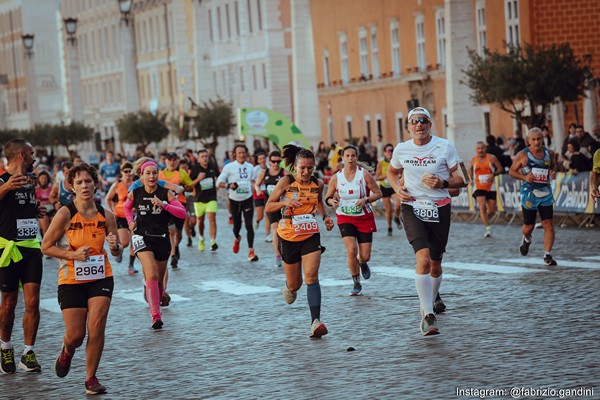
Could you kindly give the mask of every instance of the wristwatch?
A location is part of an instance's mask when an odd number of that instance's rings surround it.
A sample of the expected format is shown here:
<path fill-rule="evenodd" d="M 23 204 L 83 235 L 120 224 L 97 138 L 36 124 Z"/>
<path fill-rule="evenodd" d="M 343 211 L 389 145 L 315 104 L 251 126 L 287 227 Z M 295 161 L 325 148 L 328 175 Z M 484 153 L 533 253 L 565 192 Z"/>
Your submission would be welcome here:
<path fill-rule="evenodd" d="M 443 188 L 449 188 L 449 182 L 447 180 L 443 180 Z"/>

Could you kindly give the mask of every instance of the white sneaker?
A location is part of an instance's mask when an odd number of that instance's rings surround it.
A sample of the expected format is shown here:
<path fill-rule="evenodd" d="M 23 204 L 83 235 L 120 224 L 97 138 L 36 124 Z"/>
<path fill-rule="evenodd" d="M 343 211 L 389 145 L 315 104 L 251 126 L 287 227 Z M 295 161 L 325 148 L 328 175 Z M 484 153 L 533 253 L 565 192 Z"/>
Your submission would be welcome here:
<path fill-rule="evenodd" d="M 317 318 L 313 322 L 311 326 L 311 333 L 309 337 L 312 339 L 316 339 L 320 338 L 328 333 L 328 331 L 324 323 L 322 322 Z"/>
<path fill-rule="evenodd" d="M 492 235 L 491 230 L 486 230 L 484 236 L 483 236 L 484 238 L 491 237 Z"/>
<path fill-rule="evenodd" d="M 265 242 L 269 243 L 273 242 L 273 236 L 271 235 L 266 235 L 265 238 Z"/>
<path fill-rule="evenodd" d="M 282 291 L 283 297 L 287 304 L 291 304 L 295 302 L 297 294 L 296 292 L 292 292 L 287 286 L 287 282 Z"/>

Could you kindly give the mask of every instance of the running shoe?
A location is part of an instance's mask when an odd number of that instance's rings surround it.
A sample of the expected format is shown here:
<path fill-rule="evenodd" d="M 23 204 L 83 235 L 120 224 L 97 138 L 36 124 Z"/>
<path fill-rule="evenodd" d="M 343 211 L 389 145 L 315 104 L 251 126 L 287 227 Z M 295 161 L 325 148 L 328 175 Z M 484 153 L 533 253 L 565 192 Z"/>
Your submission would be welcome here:
<path fill-rule="evenodd" d="M 544 256 L 544 264 L 547 266 L 556 266 L 557 264 L 557 263 L 550 254 Z"/>
<path fill-rule="evenodd" d="M 309 337 L 309 338 L 313 339 L 317 339 L 320 338 L 328 333 L 328 331 L 324 323 L 322 322 L 317 318 L 313 321 L 313 322 L 311 326 L 311 333 Z"/>
<path fill-rule="evenodd" d="M 395 222 L 398 229 L 402 229 L 403 228 L 402 223 L 399 217 L 394 217 L 394 222 Z"/>
<path fill-rule="evenodd" d="M 29 350 L 27 353 L 22 355 L 19 365 L 18 365 L 20 369 L 26 372 L 41 372 L 41 367 L 37 361 L 35 352 L 33 350 Z"/>
<path fill-rule="evenodd" d="M 211 241 L 211 251 L 214 252 L 218 249 L 218 245 L 215 241 Z"/>
<path fill-rule="evenodd" d="M 492 232 L 491 229 L 488 229 L 486 228 L 485 232 L 483 237 L 486 238 L 490 237 L 492 236 Z"/>
<path fill-rule="evenodd" d="M 187 242 L 187 247 L 191 247 L 192 245 L 192 238 L 190 237 L 188 237 Z"/>
<path fill-rule="evenodd" d="M 151 327 L 155 330 L 161 329 L 163 326 L 163 322 L 160 317 L 161 316 L 156 316 L 152 318 L 152 323 Z"/>
<path fill-rule="evenodd" d="M 297 293 L 296 292 L 292 292 L 287 286 L 287 284 L 286 284 L 283 289 L 282 291 L 284 299 L 285 300 L 287 304 L 291 304 L 295 302 L 297 295 Z"/>
<path fill-rule="evenodd" d="M 71 365 L 72 356 L 66 355 L 64 343 L 61 348 L 61 352 L 55 362 L 55 372 L 57 376 L 63 378 L 69 373 Z"/>
<path fill-rule="evenodd" d="M 123 259 L 123 257 L 122 253 L 120 254 L 116 257 L 115 256 L 115 260 L 117 263 L 121 263 Z"/>
<path fill-rule="evenodd" d="M 172 269 L 177 269 L 178 267 L 178 259 L 174 256 L 172 256 L 171 259 L 171 265 Z"/>
<path fill-rule="evenodd" d="M 258 229 L 259 225 L 259 221 L 255 221 L 253 224 L 253 229 L 256 230 Z"/>
<path fill-rule="evenodd" d="M 424 336 L 426 336 L 439 334 L 439 329 L 438 329 L 435 315 L 431 314 L 429 314 L 422 318 L 420 328 L 423 335 Z"/>
<path fill-rule="evenodd" d="M 233 248 L 232 249 L 233 253 L 237 254 L 238 253 L 240 249 L 240 245 L 241 237 L 239 237 L 234 240 Z"/>
<path fill-rule="evenodd" d="M 393 229 L 391 228 L 393 227 L 388 227 L 387 230 L 387 236 L 392 236 Z"/>
<path fill-rule="evenodd" d="M 531 239 L 528 243 L 525 238 L 523 236 L 521 244 L 519 248 L 520 253 L 522 256 L 526 256 L 528 254 L 530 245 L 531 243 Z"/>
<path fill-rule="evenodd" d="M 176 246 L 176 251 L 175 256 L 178 261 L 180 259 L 180 255 L 179 246 Z"/>
<path fill-rule="evenodd" d="M 93 377 L 87 378 L 85 382 L 86 392 L 86 394 L 91 395 L 103 394 L 107 392 L 106 387 L 99 383 L 98 379 L 94 376 Z"/>
<path fill-rule="evenodd" d="M 199 241 L 198 248 L 199 251 L 202 252 L 205 250 L 205 240 L 202 236 Z"/>
<path fill-rule="evenodd" d="M 276 256 L 275 262 L 274 265 L 275 268 L 281 268 L 282 266 L 282 260 L 281 256 Z"/>
<path fill-rule="evenodd" d="M 369 279 L 371 275 L 371 271 L 369 266 L 367 262 L 360 262 L 359 260 L 359 264 L 361 271 L 362 277 L 366 280 L 368 280 Z"/>
<path fill-rule="evenodd" d="M 437 314 L 443 313 L 446 309 L 446 307 L 439 294 L 440 293 L 438 293 L 434 302 L 433 309 L 434 313 Z"/>
<path fill-rule="evenodd" d="M 230 214 L 228 221 L 228 224 L 231 225 L 233 225 L 233 218 Z"/>
<path fill-rule="evenodd" d="M 15 373 L 16 369 L 16 365 L 14 359 L 14 348 L 8 349 L 1 349 L 0 370 L 5 374 L 10 374 Z"/>
<path fill-rule="evenodd" d="M 171 298 L 169 294 L 165 291 L 162 295 L 161 297 L 160 306 L 166 307 L 169 306 Z"/>
<path fill-rule="evenodd" d="M 259 258 L 255 253 L 253 249 L 251 249 L 248 254 L 248 261 L 253 262 L 258 261 L 259 259 Z"/>
<path fill-rule="evenodd" d="M 272 235 L 266 235 L 265 238 L 265 242 L 270 243 L 274 242 L 273 241 L 273 239 Z"/>
<path fill-rule="evenodd" d="M 359 283 L 355 283 L 353 288 L 350 293 L 350 296 L 357 296 L 361 293 L 362 289 L 362 285 Z"/>
<path fill-rule="evenodd" d="M 139 271 L 135 269 L 133 265 L 129 265 L 128 268 L 128 274 L 130 275 L 134 275 L 138 273 Z"/>

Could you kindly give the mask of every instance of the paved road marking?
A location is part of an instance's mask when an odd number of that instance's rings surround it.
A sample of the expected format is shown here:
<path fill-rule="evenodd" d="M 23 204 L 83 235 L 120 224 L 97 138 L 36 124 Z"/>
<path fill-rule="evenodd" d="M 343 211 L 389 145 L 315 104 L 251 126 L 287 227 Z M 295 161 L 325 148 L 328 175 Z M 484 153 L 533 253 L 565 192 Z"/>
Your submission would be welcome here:
<path fill-rule="evenodd" d="M 243 295 L 267 293 L 276 292 L 280 290 L 267 286 L 254 286 L 230 280 L 219 280 L 215 281 L 207 281 L 203 282 L 199 285 L 193 285 L 200 289 L 206 291 L 216 290 L 221 292 L 236 295 Z"/>
<path fill-rule="evenodd" d="M 415 280 L 415 273 L 414 269 L 410 269 L 393 266 L 379 266 L 372 269 L 373 273 L 380 275 L 391 277 L 401 278 Z M 443 272 L 443 279 L 462 279 L 463 277 L 453 274 Z M 443 263 L 442 266 L 445 267 L 447 263 Z"/>
<path fill-rule="evenodd" d="M 446 262 L 442 264 L 443 268 L 450 268 L 462 270 L 473 270 L 496 273 L 506 274 L 525 273 L 548 272 L 547 270 L 543 269 L 526 268 L 522 267 L 500 265 L 490 264 L 470 263 L 454 262 Z M 511 261 L 503 260 L 502 261 L 509 262 Z M 446 278 L 446 274 L 444 274 L 444 278 Z"/>
<path fill-rule="evenodd" d="M 587 256 L 585 257 L 577 257 L 579 258 L 589 260 L 593 260 L 600 261 L 600 256 Z"/>
<path fill-rule="evenodd" d="M 40 307 L 48 311 L 56 313 L 62 313 L 56 297 L 52 298 L 46 299 L 41 299 L 40 302 Z"/>
<path fill-rule="evenodd" d="M 132 300 L 146 304 L 146 302 L 143 297 L 142 286 L 138 289 L 129 289 L 123 290 L 113 293 L 113 297 L 125 299 Z M 171 298 L 171 302 L 175 302 L 188 301 L 192 299 L 175 294 L 169 293 Z"/>
<path fill-rule="evenodd" d="M 594 263 L 586 261 L 577 261 L 563 260 L 557 259 L 558 266 L 561 267 L 587 268 L 590 269 L 600 269 L 600 263 Z M 516 263 L 524 265 L 543 265 L 543 261 L 542 258 L 515 258 L 513 259 L 505 259 L 499 260 L 503 262 Z"/>

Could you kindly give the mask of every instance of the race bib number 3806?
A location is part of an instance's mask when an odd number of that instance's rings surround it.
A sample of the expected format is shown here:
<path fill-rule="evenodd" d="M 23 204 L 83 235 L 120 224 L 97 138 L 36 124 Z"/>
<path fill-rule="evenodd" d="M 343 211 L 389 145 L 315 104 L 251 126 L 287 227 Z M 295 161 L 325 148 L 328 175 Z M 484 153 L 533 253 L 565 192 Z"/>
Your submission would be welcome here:
<path fill-rule="evenodd" d="M 425 222 L 439 223 L 439 213 L 437 205 L 433 201 L 427 200 L 416 200 L 413 204 L 413 211 L 416 217 Z"/>

